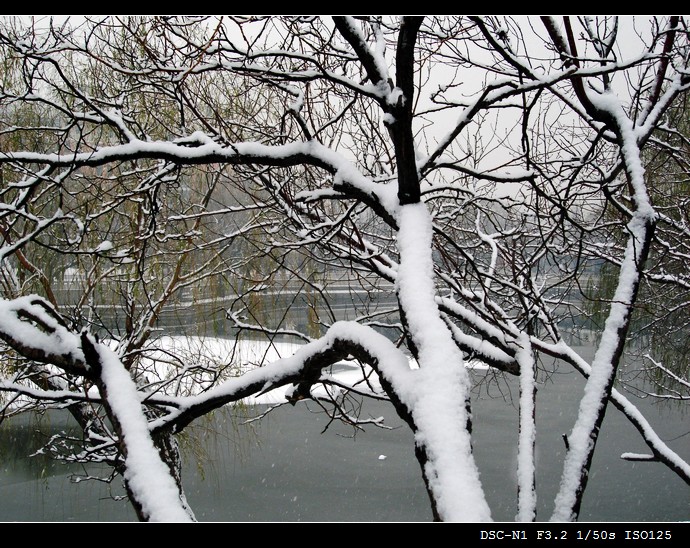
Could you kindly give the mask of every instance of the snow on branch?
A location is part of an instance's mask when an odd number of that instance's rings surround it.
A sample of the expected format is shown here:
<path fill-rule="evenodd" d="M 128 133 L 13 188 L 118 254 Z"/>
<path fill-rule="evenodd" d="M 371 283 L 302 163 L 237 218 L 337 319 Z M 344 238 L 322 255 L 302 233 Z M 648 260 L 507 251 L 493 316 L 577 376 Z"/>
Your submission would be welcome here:
<path fill-rule="evenodd" d="M 535 465 L 535 444 L 536 440 L 535 407 L 536 390 L 535 375 L 535 361 L 531 343 L 528 335 L 523 334 L 520 340 L 520 347 L 516 354 L 516 359 L 520 366 L 520 388 L 518 458 L 518 513 L 515 521 L 534 521 L 536 517 L 536 511 L 537 499 L 535 481 L 536 474 Z"/>
<path fill-rule="evenodd" d="M 690 464 L 685 461 L 662 440 L 651 425 L 637 407 L 614 387 L 611 392 L 610 397 L 611 403 L 624 414 L 640 434 L 655 456 L 672 470 L 686 483 L 690 486 Z M 581 374 L 587 378 L 591 375 L 591 366 L 572 349 L 562 341 L 555 345 L 546 345 L 533 339 L 533 344 L 551 355 L 560 357 L 573 365 Z"/>
<path fill-rule="evenodd" d="M 146 519 L 154 521 L 189 521 L 190 517 L 180 499 L 179 489 L 153 443 L 139 393 L 133 380 L 116 354 L 83 331 L 80 337 L 71 332 L 49 303 L 37 296 L 27 296 L 10 301 L 0 300 L 0 337 L 23 356 L 33 360 L 54 365 L 92 379 L 98 385 L 102 401 L 110 411 L 110 416 L 119 431 L 121 448 L 125 454 L 125 478 L 128 489 Z M 55 391 L 41 391 L 37 392 L 20 389 L 20 393 L 42 399 L 49 397 L 57 401 L 68 399 L 71 394 Z M 2 389 L 12 389 L 11 384 L 3 383 Z"/>
<path fill-rule="evenodd" d="M 69 330 L 50 304 L 37 294 L 10 300 L 0 300 L 0 338 L 22 355 L 37 362 L 52 364 L 63 368 L 67 371 L 90 376 L 89 368 L 86 364 L 77 336 Z"/>
<path fill-rule="evenodd" d="M 336 27 L 341 34 L 353 48 L 358 56 L 360 61 L 364 67 L 371 82 L 379 89 L 381 94 L 384 99 L 393 91 L 389 83 L 388 68 L 382 54 L 383 52 L 381 44 L 382 40 L 378 38 L 375 51 L 368 47 L 365 37 L 358 27 L 355 21 L 352 17 L 334 17 L 333 20 Z"/>
<path fill-rule="evenodd" d="M 152 422 L 151 427 L 155 430 L 173 427 L 179 431 L 193 420 L 211 410 L 255 394 L 264 393 L 276 388 L 290 384 L 297 385 L 290 397 L 297 399 L 308 397 L 312 386 L 321 381 L 323 369 L 351 355 L 375 369 L 383 380 L 393 384 L 400 384 L 402 378 L 410 372 L 409 360 L 393 343 L 373 329 L 353 322 L 335 322 L 324 336 L 304 345 L 292 355 L 246 372 L 240 376 L 231 378 L 201 394 L 185 397 L 152 397 L 147 401 L 160 405 L 165 405 L 171 408 L 168 414 Z"/>
<path fill-rule="evenodd" d="M 636 462 L 634 461 L 641 462 L 652 462 L 660 460 L 653 455 L 647 454 L 643 454 L 626 452 L 626 453 L 621 454 L 620 458 L 624 460 L 631 461 Z"/>
<path fill-rule="evenodd" d="M 106 403 L 120 435 L 120 443 L 125 454 L 125 470 L 124 475 L 128 490 L 135 501 L 135 505 L 140 506 L 143 517 L 149 521 L 192 521 L 191 517 L 181 499 L 179 489 L 168 468 L 161 458 L 159 451 L 154 445 L 148 423 L 136 385 L 129 373 L 115 353 L 83 332 L 81 340 L 91 368 L 99 370 L 99 380 L 102 384 L 102 390 L 106 395 Z"/>
<path fill-rule="evenodd" d="M 112 162 L 142 159 L 156 159 L 180 165 L 192 165 L 222 163 L 234 165 L 256 165 L 282 167 L 309 165 L 324 169 L 334 176 L 333 186 L 336 190 L 357 192 L 367 202 L 373 202 L 382 209 L 382 214 L 391 217 L 398 206 L 394 190 L 391 186 L 377 183 L 362 175 L 353 163 L 337 152 L 315 141 L 299 142 L 282 145 L 266 145 L 256 142 L 240 142 L 227 145 L 219 144 L 202 132 L 198 131 L 185 138 L 175 141 L 146 141 L 133 139 L 127 143 L 101 147 L 93 151 L 70 154 L 42 153 L 28 151 L 0 152 L 0 164 L 10 162 L 24 164 L 36 163 L 57 167 L 99 166 Z"/>

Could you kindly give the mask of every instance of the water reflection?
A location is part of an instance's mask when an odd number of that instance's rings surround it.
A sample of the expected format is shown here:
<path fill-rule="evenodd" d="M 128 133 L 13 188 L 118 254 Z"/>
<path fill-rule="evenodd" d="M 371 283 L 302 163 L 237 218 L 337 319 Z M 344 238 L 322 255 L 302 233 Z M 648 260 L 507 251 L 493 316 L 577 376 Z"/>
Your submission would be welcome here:
<path fill-rule="evenodd" d="M 28 479 L 43 478 L 65 473 L 67 465 L 60 463 L 41 451 L 42 447 L 53 433 L 76 431 L 67 412 L 51 411 L 43 414 L 24 414 L 4 421 L 0 427 L 0 462 L 5 471 L 11 469 L 14 479 Z M 0 479 L 0 486 L 7 477 L 4 474 Z"/>

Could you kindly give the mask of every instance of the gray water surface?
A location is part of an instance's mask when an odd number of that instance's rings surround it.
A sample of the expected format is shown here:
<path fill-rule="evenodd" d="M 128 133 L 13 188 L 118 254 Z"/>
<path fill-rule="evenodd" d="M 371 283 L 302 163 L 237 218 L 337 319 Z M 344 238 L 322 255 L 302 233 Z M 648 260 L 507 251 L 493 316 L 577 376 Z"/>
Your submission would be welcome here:
<path fill-rule="evenodd" d="M 243 426 L 244 413 L 223 412 L 198 425 L 183 442 L 186 458 L 184 477 L 187 497 L 199 521 L 425 521 L 432 519 L 429 504 L 415 457 L 411 432 L 384 402 L 366 402 L 363 415 L 384 416 L 393 431 L 369 427 L 353 436 L 353 429 L 334 423 L 322 434 L 329 420 L 313 403 L 279 408 L 257 423 Z M 93 481 L 73 482 L 74 475 L 86 473 L 80 466 L 58 464 L 42 456 L 27 458 L 45 439 L 43 432 L 69 429 L 69 417 L 53 412 L 39 424 L 25 417 L 6 421 L 0 427 L 0 521 L 119 521 L 136 519 L 127 502 L 112 499 L 123 494 L 118 478 L 110 484 Z M 646 446 L 621 413 L 610 406 L 605 419 L 581 513 L 581 521 L 630 522 L 676 521 L 690 520 L 690 488 L 660 463 L 623 462 L 619 457 L 622 452 L 647 452 Z M 517 416 L 514 401 L 518 397 L 515 378 L 507 383 L 482 385 L 473 404 L 475 454 L 489 503 L 496 521 L 512 521 L 515 517 Z M 583 383 L 575 373 L 556 373 L 542 385 L 537 397 L 537 483 L 540 521 L 548 520 L 559 481 L 564 450 L 562 434 L 571 430 Z M 690 459 L 689 420 L 677 408 L 657 407 L 650 402 L 637 400 L 661 437 L 685 459 Z M 248 409 L 251 414 L 264 409 Z M 88 473 L 99 472 L 90 466 Z"/>

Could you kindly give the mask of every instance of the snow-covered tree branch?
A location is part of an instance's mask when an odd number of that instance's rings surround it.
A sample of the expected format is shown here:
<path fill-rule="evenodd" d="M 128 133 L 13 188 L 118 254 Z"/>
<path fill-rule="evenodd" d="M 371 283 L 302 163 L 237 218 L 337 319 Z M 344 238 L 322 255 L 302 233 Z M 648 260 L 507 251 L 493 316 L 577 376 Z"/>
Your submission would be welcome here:
<path fill-rule="evenodd" d="M 176 436 L 200 417 L 253 395 L 289 385 L 289 403 L 315 398 L 349 425 L 380 424 L 348 413 L 337 396 L 386 399 L 411 431 L 434 520 L 479 521 L 493 519 L 474 457 L 471 361 L 481 361 L 499 375 L 516 375 L 520 386 L 516 520 L 538 520 L 535 445 L 543 357 L 587 378 L 579 409 L 573 419 L 552 520 L 577 520 L 601 426 L 610 403 L 623 411 L 658 460 L 690 484 L 690 468 L 683 456 L 664 443 L 620 388 L 686 402 L 688 365 L 682 345 L 688 331 L 688 158 L 687 91 L 690 86 L 688 30 L 684 17 L 644 18 L 634 27 L 616 18 L 384 17 L 224 17 L 80 17 L 64 21 L 9 19 L 0 21 L 0 265 L 2 366 L 0 410 L 8 414 L 47 405 L 68 407 L 86 435 L 74 455 L 107 461 L 122 476 L 140 519 L 194 519 L 185 499 Z M 291 356 L 247 365 L 232 354 L 211 360 L 163 345 L 161 335 L 195 335 L 211 326 L 215 336 L 289 338 L 303 345 Z M 361 379 L 350 385 L 330 376 L 330 366 L 351 359 L 361 366 Z M 628 361 L 649 333 L 657 337 L 653 348 L 644 345 L 645 375 L 628 375 Z M 596 343 L 592 359 L 577 353 L 578 336 L 586 331 Z M 344 298 L 358 320 L 344 323 L 338 310 Z M 335 389 L 317 397 L 319 383 Z"/>

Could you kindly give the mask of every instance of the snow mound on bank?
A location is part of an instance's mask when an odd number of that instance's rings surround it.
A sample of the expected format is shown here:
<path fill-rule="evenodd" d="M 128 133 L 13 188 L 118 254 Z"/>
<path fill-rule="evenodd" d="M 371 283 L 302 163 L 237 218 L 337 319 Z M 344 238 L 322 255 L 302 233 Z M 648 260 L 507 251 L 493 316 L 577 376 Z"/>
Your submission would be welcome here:
<path fill-rule="evenodd" d="M 172 379 L 186 369 L 186 378 L 184 382 L 177 380 L 163 389 L 168 394 L 197 393 L 215 383 L 218 376 L 211 371 L 220 372 L 227 377 L 236 376 L 294 354 L 303 345 L 293 342 L 258 340 L 240 340 L 216 338 L 184 337 L 164 336 L 156 342 L 157 350 L 148 354 L 143 363 L 144 375 L 151 379 Z M 354 361 L 342 360 L 324 371 L 321 379 L 333 381 L 344 387 L 352 387 L 361 392 L 381 394 L 382 390 L 376 372 L 367 365 L 362 366 Z M 275 404 L 285 402 L 287 394 L 292 390 L 292 386 L 284 386 L 259 395 L 248 397 L 242 401 L 246 404 Z M 326 388 L 319 384 L 312 389 L 312 395 L 316 397 L 327 397 Z M 337 387 L 329 387 L 332 396 Z M 200 368 L 209 368 L 203 373 Z M 194 369 L 200 370 L 195 374 Z"/>

